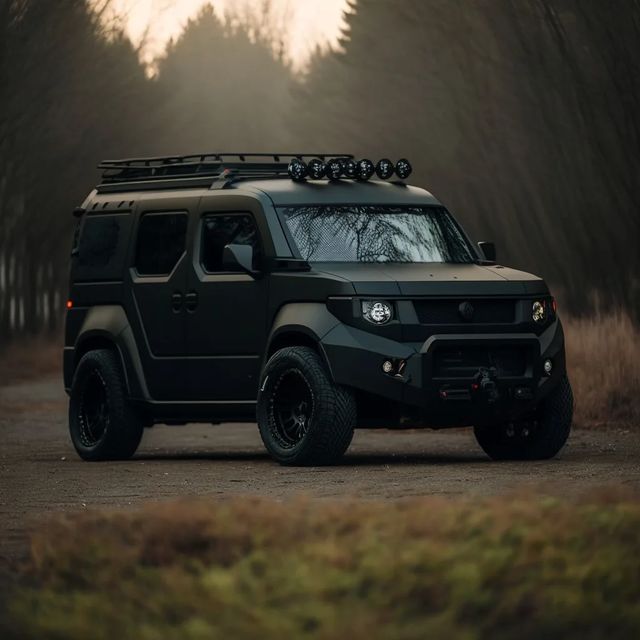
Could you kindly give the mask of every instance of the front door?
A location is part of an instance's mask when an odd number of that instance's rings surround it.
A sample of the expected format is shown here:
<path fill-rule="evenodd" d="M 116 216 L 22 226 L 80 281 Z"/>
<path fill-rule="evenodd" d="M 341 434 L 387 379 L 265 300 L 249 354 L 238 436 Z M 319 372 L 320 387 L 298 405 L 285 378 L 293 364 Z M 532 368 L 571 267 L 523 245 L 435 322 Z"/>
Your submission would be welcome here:
<path fill-rule="evenodd" d="M 152 202 L 147 202 L 139 217 L 131 273 L 131 294 L 128 311 L 135 334 L 149 392 L 153 400 L 167 401 L 184 399 L 188 392 L 188 368 L 184 300 L 187 278 L 186 240 L 189 216 L 187 210 L 176 207 L 166 211 L 167 201 L 162 201 L 163 210 L 158 210 Z"/>
<path fill-rule="evenodd" d="M 187 320 L 187 341 L 191 370 L 191 386 L 190 399 L 222 401 L 255 401 L 260 368 L 266 337 L 266 325 L 268 282 L 267 278 L 253 277 L 245 273 L 226 270 L 222 259 L 224 247 L 228 244 L 244 244 L 253 247 L 254 269 L 262 263 L 262 243 L 253 215 L 248 212 L 220 212 L 210 213 L 204 210 L 198 222 L 192 259 L 190 263 L 186 298 Z"/>

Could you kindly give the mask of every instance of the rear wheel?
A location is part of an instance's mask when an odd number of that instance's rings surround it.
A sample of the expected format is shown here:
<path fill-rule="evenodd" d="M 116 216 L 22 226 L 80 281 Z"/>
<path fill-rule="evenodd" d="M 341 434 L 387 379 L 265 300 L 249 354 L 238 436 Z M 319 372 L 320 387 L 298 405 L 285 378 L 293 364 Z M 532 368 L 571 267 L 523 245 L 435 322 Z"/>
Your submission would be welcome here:
<path fill-rule="evenodd" d="M 323 363 L 317 353 L 309 347 L 289 347 L 280 350 L 272 356 L 265 367 L 257 403 L 257 416 L 261 437 L 267 449 L 274 459 L 285 465 L 326 465 L 336 463 L 342 456 L 351 442 L 356 420 L 356 406 L 353 397 L 347 390 L 332 383 Z"/>
<path fill-rule="evenodd" d="M 560 451 L 567 441 L 570 431 L 573 413 L 573 393 L 568 379 L 565 375 L 558 385 L 542 402 L 531 419 L 499 425 L 475 427 L 474 430 L 477 441 L 484 451 L 494 460 L 535 460 L 552 458 Z"/>
<path fill-rule="evenodd" d="M 141 440 L 143 429 L 142 422 L 127 400 L 122 371 L 116 354 L 108 349 L 92 350 L 82 357 L 75 372 L 70 395 L 69 414 L 70 435 L 75 449 L 82 458 L 89 461 L 127 459 L 134 454 Z"/>

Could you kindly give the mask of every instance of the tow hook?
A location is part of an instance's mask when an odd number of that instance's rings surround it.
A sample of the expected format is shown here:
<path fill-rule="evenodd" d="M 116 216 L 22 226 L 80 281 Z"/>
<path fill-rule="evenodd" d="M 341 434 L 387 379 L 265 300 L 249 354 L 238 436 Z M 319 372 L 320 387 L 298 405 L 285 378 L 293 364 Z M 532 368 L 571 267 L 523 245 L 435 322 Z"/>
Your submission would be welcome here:
<path fill-rule="evenodd" d="M 499 398 L 499 394 L 495 380 L 497 376 L 497 371 L 495 367 L 485 368 L 487 367 L 481 367 L 476 374 L 474 378 L 476 387 L 473 387 L 485 395 L 487 402 L 491 403 L 496 402 Z"/>

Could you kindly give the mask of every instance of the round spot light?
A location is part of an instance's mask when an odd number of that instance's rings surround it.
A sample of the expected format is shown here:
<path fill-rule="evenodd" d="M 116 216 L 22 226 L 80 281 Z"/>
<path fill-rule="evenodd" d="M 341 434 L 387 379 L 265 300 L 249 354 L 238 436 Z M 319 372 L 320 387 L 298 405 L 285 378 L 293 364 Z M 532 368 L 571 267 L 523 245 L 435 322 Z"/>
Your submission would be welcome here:
<path fill-rule="evenodd" d="M 545 306 L 543 302 L 538 301 L 534 301 L 532 305 L 532 318 L 534 322 L 538 323 L 542 323 L 546 320 L 546 315 Z"/>
<path fill-rule="evenodd" d="M 288 174 L 291 179 L 295 181 L 302 181 L 307 177 L 308 173 L 307 165 L 301 160 L 297 158 L 293 158 L 290 162 L 288 166 Z"/>
<path fill-rule="evenodd" d="M 412 172 L 412 167 L 408 160 L 403 158 L 399 160 L 396 164 L 395 169 L 396 175 L 403 180 L 409 177 Z"/>
<path fill-rule="evenodd" d="M 553 363 L 551 359 L 546 359 L 543 364 L 543 368 L 546 375 L 549 376 L 551 375 L 553 368 Z"/>
<path fill-rule="evenodd" d="M 394 369 L 393 363 L 389 360 L 385 360 L 382 365 L 382 369 L 384 373 L 389 374 L 393 373 Z"/>
<path fill-rule="evenodd" d="M 352 159 L 348 159 L 343 165 L 344 173 L 346 177 L 353 179 L 357 178 L 358 174 L 358 164 L 356 160 Z"/>
<path fill-rule="evenodd" d="M 379 178 L 384 180 L 388 179 L 393 175 L 394 171 L 394 165 L 389 159 L 383 158 L 377 164 L 375 170 L 376 173 Z"/>
<path fill-rule="evenodd" d="M 315 158 L 310 160 L 308 164 L 308 170 L 309 176 L 313 179 L 320 179 L 326 176 L 326 164 L 319 159 Z"/>
<path fill-rule="evenodd" d="M 375 172 L 375 167 L 372 161 L 368 159 L 363 159 L 358 162 L 357 178 L 361 180 L 367 180 L 371 178 Z"/>
<path fill-rule="evenodd" d="M 343 172 L 343 162 L 341 159 L 333 158 L 327 162 L 326 167 L 326 176 L 331 180 L 338 180 L 342 176 Z"/>

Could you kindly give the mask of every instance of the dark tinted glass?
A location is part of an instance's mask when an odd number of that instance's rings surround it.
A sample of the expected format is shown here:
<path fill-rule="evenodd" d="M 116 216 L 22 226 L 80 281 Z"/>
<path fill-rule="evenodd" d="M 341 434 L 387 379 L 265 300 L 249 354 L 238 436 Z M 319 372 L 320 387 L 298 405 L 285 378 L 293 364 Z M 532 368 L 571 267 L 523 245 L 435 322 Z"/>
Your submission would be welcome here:
<path fill-rule="evenodd" d="M 212 273 L 224 271 L 223 260 L 223 251 L 225 246 L 229 244 L 249 245 L 253 247 L 253 265 L 255 269 L 259 263 L 260 251 L 258 233 L 254 222 L 251 216 L 247 214 L 231 214 L 229 215 L 213 215 L 205 217 L 203 221 L 202 238 L 201 263 L 205 271 Z"/>
<path fill-rule="evenodd" d="M 79 262 L 80 266 L 105 267 L 112 261 L 116 253 L 120 232 L 120 220 L 115 217 L 109 216 L 107 217 L 89 217 L 85 220 L 80 239 L 78 250 Z M 77 240 L 74 236 L 74 245 Z"/>
<path fill-rule="evenodd" d="M 389 262 L 410 263 L 433 262 L 473 262 L 475 257 L 467 241 L 449 213 L 443 207 L 392 207 L 345 205 L 334 206 L 292 207 L 282 209 L 286 223 L 303 259 L 314 262 Z"/>
<path fill-rule="evenodd" d="M 135 267 L 140 275 L 168 275 L 173 269 L 184 251 L 187 225 L 187 215 L 183 212 L 173 214 L 150 214 L 144 215 L 141 221 L 138 236 Z"/>

